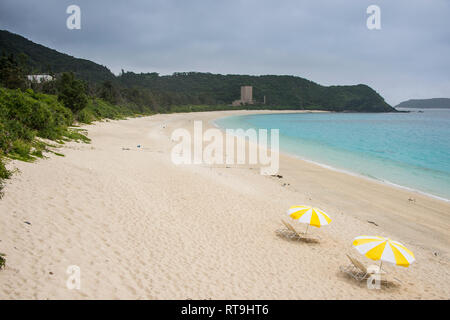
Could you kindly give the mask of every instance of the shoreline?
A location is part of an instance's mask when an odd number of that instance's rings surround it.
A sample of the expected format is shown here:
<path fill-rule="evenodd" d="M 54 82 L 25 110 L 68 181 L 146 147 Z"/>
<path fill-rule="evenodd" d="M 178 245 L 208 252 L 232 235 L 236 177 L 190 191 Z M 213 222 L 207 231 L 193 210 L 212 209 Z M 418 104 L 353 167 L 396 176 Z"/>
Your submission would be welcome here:
<path fill-rule="evenodd" d="M 385 179 L 370 177 L 359 173 L 336 167 L 313 160 L 305 158 L 301 156 L 280 149 L 280 153 L 290 157 L 298 159 L 324 168 L 330 170 L 350 175 L 359 178 L 364 179 L 387 186 L 388 186 L 416 193 L 430 198 L 448 203 L 450 203 L 450 199 L 446 198 L 423 191 L 410 187 L 398 184 Z M 218 125 L 215 121 L 225 117 L 219 117 L 208 122 L 215 127 L 221 130 L 225 133 L 225 128 Z M 286 113 L 291 113 L 289 112 L 278 112 L 271 110 L 264 110 L 260 113 L 257 114 L 269 114 Z M 329 111 L 314 110 L 302 111 L 296 113 L 308 113 L 327 112 Z M 263 112 L 267 111 L 267 113 Z"/>
<path fill-rule="evenodd" d="M 194 120 L 202 120 L 206 127 L 212 125 L 211 120 L 228 115 L 242 114 L 246 111 L 220 111 L 214 112 L 167 114 L 98 123 L 84 126 L 92 140 L 91 144 L 67 143 L 62 149 L 63 157 L 54 156 L 32 163 L 13 162 L 20 172 L 7 181 L 4 198 L 0 202 L 0 252 L 7 254 L 6 269 L 0 271 L 0 299 L 320 299 L 448 299 L 450 295 L 450 238 L 448 234 L 450 204 L 415 193 L 416 203 L 407 202 L 412 192 L 332 170 L 280 152 L 280 178 L 260 175 L 257 166 L 174 165 L 169 155 L 175 143 L 170 138 L 174 129 L 183 128 L 192 132 Z M 414 252 L 417 260 L 409 269 L 382 264 L 389 276 L 401 280 L 400 284 L 378 290 L 370 290 L 339 273 L 339 266 L 348 264 L 346 253 L 351 254 L 367 266 L 372 262 L 351 248 L 352 238 L 362 234 L 388 236 L 401 242 Z M 296 204 L 308 204 L 321 208 L 331 216 L 332 224 L 323 228 L 309 228 L 312 236 L 321 238 L 318 245 L 310 245 L 289 241 L 276 235 L 288 207 Z M 81 267 L 82 283 L 80 291 L 66 289 L 67 269 L 71 264 Z"/>

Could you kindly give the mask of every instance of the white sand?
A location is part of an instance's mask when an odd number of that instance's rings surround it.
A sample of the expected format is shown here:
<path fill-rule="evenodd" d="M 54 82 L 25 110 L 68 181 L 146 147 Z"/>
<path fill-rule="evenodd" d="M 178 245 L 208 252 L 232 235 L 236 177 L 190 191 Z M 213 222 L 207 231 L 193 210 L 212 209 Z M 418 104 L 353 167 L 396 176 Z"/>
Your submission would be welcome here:
<path fill-rule="evenodd" d="M 450 299 L 449 245 L 450 241 L 450 204 L 433 198 L 331 170 L 288 156 L 281 156 L 280 172 L 282 179 L 260 175 L 257 166 L 235 167 L 196 165 L 175 166 L 170 160 L 170 151 L 174 144 L 170 139 L 171 132 L 178 127 L 192 128 L 193 120 L 209 121 L 220 116 L 245 112 L 212 112 L 202 113 L 163 115 L 119 121 L 103 122 L 87 127 L 92 144 L 70 143 L 60 150 L 66 157 L 53 156 L 35 163 L 13 162 L 21 170 L 7 184 L 4 197 L 0 202 L 0 252 L 7 253 L 7 268 L 0 272 L 0 299 L 232 299 L 406 299 L 411 298 Z M 345 253 L 351 253 L 367 265 L 370 261 L 356 253 L 351 246 L 353 237 L 363 234 L 388 236 L 403 243 L 415 253 L 417 261 L 409 268 L 383 265 L 390 277 L 399 279 L 401 284 L 377 290 L 370 290 L 341 274 L 338 267 L 348 263 Z M 322 239 L 318 245 L 287 241 L 275 234 L 288 207 L 295 204 L 309 204 L 322 208 L 334 219 L 331 225 L 320 229 L 310 228 L 311 234 Z M 68 265 L 78 265 L 81 269 L 81 290 L 69 290 L 66 286 Z M 409 197 L 416 198 L 416 203 L 407 201 Z"/>

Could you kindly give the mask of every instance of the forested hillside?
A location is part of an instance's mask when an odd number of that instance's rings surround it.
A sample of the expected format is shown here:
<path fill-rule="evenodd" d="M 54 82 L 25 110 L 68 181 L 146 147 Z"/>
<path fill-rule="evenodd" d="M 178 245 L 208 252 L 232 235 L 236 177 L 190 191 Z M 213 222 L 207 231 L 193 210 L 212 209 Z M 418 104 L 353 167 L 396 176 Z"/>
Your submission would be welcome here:
<path fill-rule="evenodd" d="M 99 82 L 108 80 L 112 80 L 115 78 L 108 68 L 88 60 L 83 59 L 79 59 L 35 43 L 19 35 L 2 30 L 0 30 L 0 54 L 13 54 L 17 56 L 21 54 L 25 54 L 27 58 L 27 63 L 29 68 L 29 72 L 34 74 L 45 73 L 47 74 L 71 71 L 78 77 L 89 82 Z"/>
<path fill-rule="evenodd" d="M 240 99 L 240 85 L 250 85 L 254 87 L 254 97 L 257 103 L 253 106 L 245 106 L 245 108 L 292 109 L 317 109 L 339 111 L 378 112 L 396 111 L 387 104 L 381 96 L 368 86 L 362 84 L 347 86 L 323 86 L 303 78 L 292 76 L 265 75 L 261 76 L 237 75 L 226 75 L 192 72 L 179 72 L 172 75 L 160 75 L 156 73 L 142 73 L 124 72 L 116 77 L 105 67 L 90 61 L 76 58 L 56 51 L 30 41 L 18 35 L 5 31 L 0 31 L 0 54 L 7 55 L 14 54 L 17 60 L 20 55 L 24 54 L 23 58 L 28 68 L 28 73 L 52 73 L 73 72 L 76 77 L 86 81 L 88 91 L 92 94 L 96 94 L 114 104 L 132 103 L 142 109 L 152 108 L 156 112 L 166 112 L 174 110 L 192 110 L 192 106 L 202 105 L 201 110 L 209 110 L 206 106 L 215 107 L 211 109 L 228 107 L 233 100 Z M 263 105 L 264 95 L 267 103 Z"/>
<path fill-rule="evenodd" d="M 225 105 L 240 97 L 240 86 L 245 85 L 253 86 L 253 94 L 259 107 L 298 109 L 318 109 L 338 111 L 348 110 L 377 112 L 392 111 L 392 109 L 379 94 L 366 85 L 346 86 L 333 86 L 325 87 L 301 77 L 269 75 L 260 76 L 238 75 L 225 75 L 206 73 L 188 72 L 178 73 L 168 76 L 160 76 L 156 73 L 138 74 L 129 72 L 121 74 L 118 78 L 121 85 L 128 88 L 134 87 L 149 88 L 157 92 L 172 93 L 173 104 L 203 104 L 210 105 L 221 104 Z M 266 105 L 263 107 L 264 95 L 266 99 Z"/>

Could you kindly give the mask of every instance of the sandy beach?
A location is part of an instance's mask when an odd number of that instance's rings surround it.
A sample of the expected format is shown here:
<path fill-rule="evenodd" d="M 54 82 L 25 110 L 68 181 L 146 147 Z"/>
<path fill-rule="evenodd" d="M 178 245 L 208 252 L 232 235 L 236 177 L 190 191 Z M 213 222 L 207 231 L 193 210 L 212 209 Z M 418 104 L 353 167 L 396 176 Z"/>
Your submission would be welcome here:
<path fill-rule="evenodd" d="M 8 166 L 20 169 L 6 185 L 4 198 L 0 202 L 0 252 L 6 254 L 6 268 L 0 272 L 0 299 L 450 299 L 450 203 L 424 195 L 333 170 L 283 154 L 280 158 L 280 177 L 260 175 L 258 166 L 174 165 L 170 156 L 175 142 L 171 140 L 171 133 L 178 128 L 192 129 L 194 120 L 202 120 L 204 125 L 212 126 L 212 120 L 228 115 L 250 113 L 246 110 L 198 113 L 169 114 L 115 121 L 102 122 L 85 126 L 92 144 L 68 143 L 58 150 L 66 156 L 49 155 L 48 159 L 29 163 L 13 161 Z M 382 265 L 395 284 L 373 291 L 341 273 L 339 267 L 348 264 L 347 252 L 368 266 L 370 261 L 356 252 L 351 246 L 353 237 L 364 234 L 386 236 L 401 242 L 414 252 L 417 261 L 408 268 Z M 320 237 L 320 244 L 311 244 L 286 240 L 276 234 L 289 207 L 296 204 L 314 205 L 326 211 L 333 220 L 330 226 L 308 229 L 312 236 Z M 81 290 L 67 288 L 67 268 L 72 265 L 80 266 Z"/>

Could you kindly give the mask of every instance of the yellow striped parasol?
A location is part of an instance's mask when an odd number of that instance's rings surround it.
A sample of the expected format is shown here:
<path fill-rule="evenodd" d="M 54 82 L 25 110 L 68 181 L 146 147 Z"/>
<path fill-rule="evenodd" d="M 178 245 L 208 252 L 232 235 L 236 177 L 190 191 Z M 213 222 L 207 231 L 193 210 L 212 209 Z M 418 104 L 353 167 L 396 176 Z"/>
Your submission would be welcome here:
<path fill-rule="evenodd" d="M 383 262 L 383 261 L 405 267 L 409 267 L 409 265 L 415 261 L 414 254 L 402 244 L 393 240 L 379 236 L 358 236 L 353 240 L 353 245 L 357 251 L 370 259 Z"/>
<path fill-rule="evenodd" d="M 319 209 L 309 206 L 291 206 L 287 213 L 290 217 L 300 223 L 305 223 L 305 224 L 320 228 L 322 226 L 327 225 L 331 223 L 331 219 L 326 213 Z"/>

